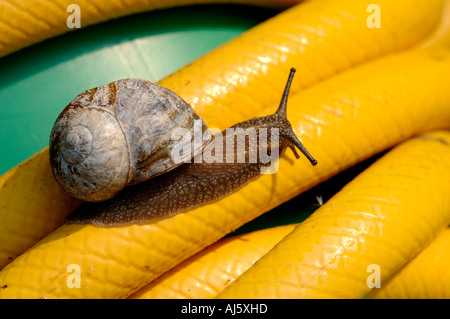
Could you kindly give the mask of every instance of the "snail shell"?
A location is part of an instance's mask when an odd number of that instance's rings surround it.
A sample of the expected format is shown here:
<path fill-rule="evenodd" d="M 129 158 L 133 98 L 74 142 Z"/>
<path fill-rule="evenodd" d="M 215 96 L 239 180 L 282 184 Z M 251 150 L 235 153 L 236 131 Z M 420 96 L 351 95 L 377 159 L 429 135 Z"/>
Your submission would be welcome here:
<path fill-rule="evenodd" d="M 195 144 L 191 154 L 187 153 L 176 164 L 170 155 L 174 144 L 181 142 L 172 140 L 172 132 L 179 127 L 189 130 L 193 139 L 194 122 L 200 119 L 202 133 L 208 129 L 202 119 L 190 106 L 171 90 L 145 80 L 135 79 L 124 79 L 85 91 L 74 98 L 57 119 L 50 136 L 50 160 L 54 176 L 58 182 L 70 195 L 86 201 L 102 201 L 113 197 L 126 186 L 141 182 L 173 169 L 202 151 L 206 144 Z M 192 140 L 187 142 L 191 148 Z"/>

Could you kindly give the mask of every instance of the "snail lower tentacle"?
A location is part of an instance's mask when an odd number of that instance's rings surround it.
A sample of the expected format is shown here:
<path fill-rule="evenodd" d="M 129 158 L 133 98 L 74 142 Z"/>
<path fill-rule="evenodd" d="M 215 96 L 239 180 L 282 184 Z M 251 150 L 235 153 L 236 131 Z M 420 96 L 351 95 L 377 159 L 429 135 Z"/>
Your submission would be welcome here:
<path fill-rule="evenodd" d="M 251 119 L 233 126 L 216 135 L 215 144 L 211 143 L 204 148 L 202 154 L 203 160 L 199 162 L 185 163 L 172 170 L 141 183 L 127 187 L 115 197 L 106 201 L 95 203 L 85 203 L 78 207 L 67 219 L 67 223 L 90 223 L 102 226 L 113 226 L 154 222 L 194 208 L 214 202 L 233 193 L 255 179 L 276 160 L 286 148 L 292 148 L 297 158 L 296 147 L 309 159 L 313 166 L 317 163 L 296 137 L 286 116 L 286 107 L 289 90 L 295 70 L 292 69 L 279 107 L 276 113 L 263 117 Z M 265 160 L 262 156 L 252 157 L 253 152 L 251 147 L 253 141 L 257 146 L 257 154 L 266 154 Z M 220 148 L 226 156 L 220 161 L 211 161 L 211 157 L 216 159 Z M 229 154 L 232 145 L 232 155 Z"/>

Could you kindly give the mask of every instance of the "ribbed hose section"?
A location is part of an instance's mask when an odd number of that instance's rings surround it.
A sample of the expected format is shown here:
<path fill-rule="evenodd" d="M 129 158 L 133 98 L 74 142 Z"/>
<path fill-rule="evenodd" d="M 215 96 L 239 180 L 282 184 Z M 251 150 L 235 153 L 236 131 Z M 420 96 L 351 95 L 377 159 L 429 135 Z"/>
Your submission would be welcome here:
<path fill-rule="evenodd" d="M 430 245 L 420 252 L 417 256 L 389 278 L 381 284 L 380 289 L 374 289 L 365 297 L 373 299 L 446 299 L 450 298 L 450 268 L 448 267 L 450 260 L 450 229 L 446 228 Z"/>
<path fill-rule="evenodd" d="M 290 91 L 295 93 L 344 70 L 387 54 L 408 48 L 417 43 L 438 26 L 441 17 L 442 1 L 377 1 L 381 9 L 384 23 L 380 29 L 372 29 L 368 27 L 367 20 L 370 14 L 366 11 L 372 1 L 336 0 L 309 0 L 296 6 L 257 26 L 235 39 L 208 53 L 205 57 L 194 62 L 162 80 L 160 84 L 173 90 L 193 106 L 210 126 L 222 129 L 249 118 L 273 112 L 280 99 L 280 94 L 283 90 L 286 76 L 292 66 L 297 69 L 297 74 Z"/>
<path fill-rule="evenodd" d="M 383 285 L 384 281 L 429 244 L 450 222 L 450 131 L 439 131 L 414 138 L 396 147 L 357 177 L 301 224 L 218 296 L 222 298 L 361 298 L 379 283 Z"/>

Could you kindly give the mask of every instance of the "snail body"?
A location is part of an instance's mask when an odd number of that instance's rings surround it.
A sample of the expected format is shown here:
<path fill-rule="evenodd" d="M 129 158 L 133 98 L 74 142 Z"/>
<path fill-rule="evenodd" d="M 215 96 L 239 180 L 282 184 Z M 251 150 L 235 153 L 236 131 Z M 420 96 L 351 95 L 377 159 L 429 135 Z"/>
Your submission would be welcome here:
<path fill-rule="evenodd" d="M 171 138 L 171 131 L 180 127 L 193 131 L 195 121 L 200 122 L 202 131 L 206 131 L 207 127 L 198 114 L 174 92 L 148 81 L 137 79 L 126 79 L 110 83 L 81 93 L 64 109 L 56 121 L 50 136 L 50 160 L 54 176 L 63 189 L 71 195 L 85 201 L 102 201 L 113 197 L 126 186 L 142 182 L 176 167 L 191 158 L 184 158 L 175 164 L 170 155 L 174 142 Z M 192 151 L 194 155 L 200 152 L 205 145 L 201 145 Z"/>
<path fill-rule="evenodd" d="M 101 226 L 110 226 L 125 225 L 133 223 L 149 223 L 216 201 L 238 190 L 262 174 L 272 163 L 258 157 L 256 161 L 251 161 L 250 139 L 257 142 L 258 153 L 264 153 L 268 155 L 279 155 L 289 147 L 298 159 L 297 148 L 308 158 L 312 165 L 316 165 L 316 161 L 308 152 L 297 138 L 294 133 L 286 115 L 287 98 L 295 70 L 292 69 L 279 107 L 275 113 L 267 116 L 251 119 L 237 124 L 215 135 L 214 143 L 210 142 L 202 144 L 201 151 L 193 156 L 210 154 L 214 154 L 217 148 L 228 151 L 230 141 L 227 134 L 231 130 L 236 132 L 231 144 L 234 148 L 231 161 L 193 161 L 174 167 L 146 181 L 126 187 L 116 196 L 108 200 L 100 202 L 87 202 L 78 207 L 67 219 L 67 223 L 90 223 Z M 245 134 L 250 130 L 254 130 L 255 135 L 248 140 L 240 138 L 239 134 Z M 266 143 L 260 142 L 262 137 Z M 238 161 L 244 157 L 245 161 Z"/>

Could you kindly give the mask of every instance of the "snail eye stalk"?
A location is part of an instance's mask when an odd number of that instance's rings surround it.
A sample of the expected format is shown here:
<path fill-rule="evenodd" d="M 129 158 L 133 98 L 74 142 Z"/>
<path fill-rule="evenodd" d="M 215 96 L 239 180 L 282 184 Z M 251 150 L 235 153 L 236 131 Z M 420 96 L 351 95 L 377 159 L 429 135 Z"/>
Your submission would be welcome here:
<path fill-rule="evenodd" d="M 289 129 L 285 130 L 284 136 L 289 142 L 288 146 L 293 152 L 297 159 L 299 157 L 296 151 L 295 147 L 299 149 L 310 162 L 313 166 L 317 165 L 317 162 L 307 150 L 296 136 L 292 129 L 292 127 L 289 123 Z M 284 90 L 280 104 L 275 114 L 282 116 L 284 120 L 288 123 L 286 108 L 287 110 L 287 102 L 291 86 L 296 69 L 291 67 L 289 76 Z"/>

